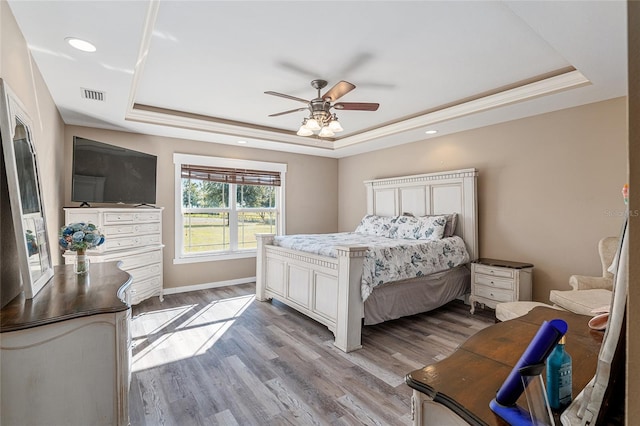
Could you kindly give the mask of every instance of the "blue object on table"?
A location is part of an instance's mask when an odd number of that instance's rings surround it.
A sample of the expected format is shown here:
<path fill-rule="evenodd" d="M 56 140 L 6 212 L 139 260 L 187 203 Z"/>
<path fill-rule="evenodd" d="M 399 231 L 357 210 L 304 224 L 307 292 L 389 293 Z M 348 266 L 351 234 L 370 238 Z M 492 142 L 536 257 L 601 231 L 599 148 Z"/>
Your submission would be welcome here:
<path fill-rule="evenodd" d="M 524 386 L 522 381 L 521 370 L 536 365 L 543 364 L 561 338 L 568 331 L 568 324 L 563 320 L 559 319 L 555 319 L 548 322 L 544 322 L 503 384 L 498 391 L 495 399 L 490 402 L 490 408 L 497 414 L 511 425 L 528 425 L 532 424 L 530 413 L 515 404 L 524 391 Z"/>
<path fill-rule="evenodd" d="M 503 406 L 498 403 L 495 398 L 489 404 L 492 411 L 498 415 L 506 422 L 510 425 L 515 426 L 527 426 L 532 424 L 530 413 L 519 406 L 515 404 L 511 406 Z"/>
<path fill-rule="evenodd" d="M 509 406 L 514 404 L 520 396 L 524 390 L 520 373 L 521 368 L 537 364 L 544 363 L 546 359 L 554 348 L 562 336 L 566 333 L 568 326 L 564 320 L 558 319 L 554 319 L 548 322 L 544 321 L 540 328 L 519 360 L 499 390 L 496 395 L 496 401 L 503 406 Z"/>

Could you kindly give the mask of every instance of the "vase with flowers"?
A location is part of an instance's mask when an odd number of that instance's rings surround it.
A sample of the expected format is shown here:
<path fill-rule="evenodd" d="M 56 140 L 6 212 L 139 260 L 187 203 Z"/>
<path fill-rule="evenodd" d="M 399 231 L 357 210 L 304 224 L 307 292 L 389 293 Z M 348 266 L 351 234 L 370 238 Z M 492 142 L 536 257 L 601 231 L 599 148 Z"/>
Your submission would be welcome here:
<path fill-rule="evenodd" d="M 74 269 L 77 274 L 84 274 L 89 272 L 89 260 L 86 256 L 86 250 L 94 248 L 104 243 L 105 237 L 95 225 L 91 223 L 79 222 L 81 223 L 73 223 L 62 227 L 59 234 L 59 244 L 62 249 L 76 252 L 76 258 L 74 263 L 75 267 Z"/>

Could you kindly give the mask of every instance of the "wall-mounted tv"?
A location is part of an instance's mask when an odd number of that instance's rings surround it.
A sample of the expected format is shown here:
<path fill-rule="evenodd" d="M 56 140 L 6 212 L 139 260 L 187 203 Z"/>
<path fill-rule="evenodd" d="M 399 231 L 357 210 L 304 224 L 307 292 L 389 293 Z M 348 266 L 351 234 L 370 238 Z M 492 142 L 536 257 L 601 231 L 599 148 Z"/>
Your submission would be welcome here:
<path fill-rule="evenodd" d="M 156 204 L 156 178 L 157 156 L 79 137 L 74 136 L 73 145 L 72 192 L 71 200 L 75 202 L 90 203 Z"/>

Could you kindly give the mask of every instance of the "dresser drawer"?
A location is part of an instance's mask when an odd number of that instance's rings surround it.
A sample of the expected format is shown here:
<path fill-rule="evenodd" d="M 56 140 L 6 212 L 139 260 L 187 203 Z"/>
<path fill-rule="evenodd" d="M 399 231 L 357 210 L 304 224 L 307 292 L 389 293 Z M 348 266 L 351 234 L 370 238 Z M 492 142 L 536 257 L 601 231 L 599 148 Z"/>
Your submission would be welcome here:
<path fill-rule="evenodd" d="M 483 298 L 492 300 L 498 302 L 507 302 L 514 301 L 514 292 L 483 286 L 477 285 L 474 289 L 475 295 Z"/>
<path fill-rule="evenodd" d="M 474 276 L 474 283 L 491 287 L 509 290 L 513 290 L 515 283 L 513 279 L 500 278 L 496 278 L 495 276 L 484 275 L 476 273 Z"/>
<path fill-rule="evenodd" d="M 131 304 L 136 304 L 152 296 L 161 295 L 163 289 L 162 280 L 163 279 L 159 276 L 154 277 L 143 280 L 133 282 L 131 288 Z"/>
<path fill-rule="evenodd" d="M 97 248 L 99 252 L 104 252 L 114 250 L 130 249 L 133 248 L 151 245 L 157 245 L 161 244 L 161 239 L 160 235 L 154 234 L 146 235 L 126 237 L 107 239 L 105 239 L 105 243 Z"/>
<path fill-rule="evenodd" d="M 128 249 L 138 247 L 141 245 L 139 237 L 125 237 L 121 238 L 117 238 L 105 239 L 105 243 L 97 248 L 98 250 L 102 252 L 114 250 Z"/>
<path fill-rule="evenodd" d="M 159 263 L 136 268 L 128 269 L 125 270 L 132 276 L 133 281 L 132 285 L 135 287 L 138 286 L 137 282 L 147 279 L 147 278 L 158 277 L 162 274 L 162 267 Z"/>
<path fill-rule="evenodd" d="M 159 263 L 162 259 L 162 252 L 160 249 L 155 251 L 133 255 L 123 256 L 120 261 L 122 262 L 121 268 L 126 271 L 135 268 L 156 263 Z"/>
<path fill-rule="evenodd" d="M 103 227 L 103 234 L 107 237 L 130 236 L 155 233 L 159 233 L 161 229 L 160 227 L 160 223 L 143 223 L 139 224 L 131 224 L 109 225 Z"/>
<path fill-rule="evenodd" d="M 104 225 L 139 222 L 160 222 L 161 218 L 161 212 L 157 212 L 152 212 L 104 212 Z"/>
<path fill-rule="evenodd" d="M 490 275 L 495 277 L 512 278 L 514 277 L 514 269 L 506 268 L 494 267 L 486 265 L 475 264 L 475 272 L 479 274 Z"/>

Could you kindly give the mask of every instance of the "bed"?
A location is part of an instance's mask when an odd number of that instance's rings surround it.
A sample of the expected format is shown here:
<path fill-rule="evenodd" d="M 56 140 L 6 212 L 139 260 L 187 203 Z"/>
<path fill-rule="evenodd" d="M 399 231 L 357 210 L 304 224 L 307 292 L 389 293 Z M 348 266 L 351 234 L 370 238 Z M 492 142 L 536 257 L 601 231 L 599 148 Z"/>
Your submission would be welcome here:
<path fill-rule="evenodd" d="M 375 245 L 373 241 L 361 240 L 354 244 L 347 244 L 337 240 L 334 246 L 313 252 L 301 250 L 305 237 L 298 236 L 298 243 L 285 243 L 273 234 L 257 234 L 258 248 L 256 271 L 256 299 L 266 301 L 274 298 L 327 326 L 335 336 L 334 345 L 346 353 L 360 348 L 362 323 L 371 324 L 434 309 L 468 292 L 469 278 L 468 262 L 478 258 L 476 183 L 478 172 L 474 169 L 459 170 L 365 181 L 367 200 L 367 216 L 374 218 L 417 217 L 458 214 L 453 239 L 466 248 L 467 258 L 463 264 L 419 277 L 406 278 L 373 286 L 368 294 L 365 289 L 367 257 Z"/>

